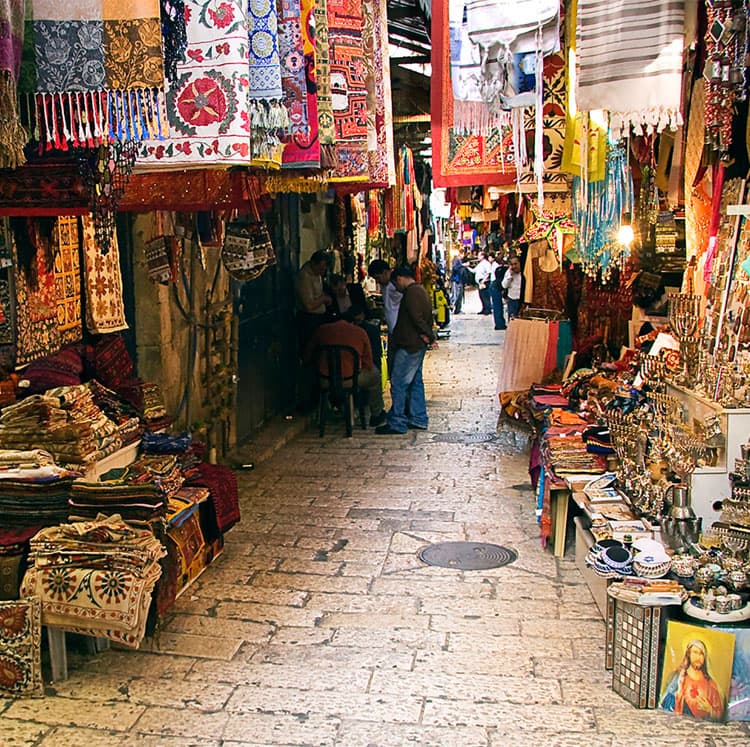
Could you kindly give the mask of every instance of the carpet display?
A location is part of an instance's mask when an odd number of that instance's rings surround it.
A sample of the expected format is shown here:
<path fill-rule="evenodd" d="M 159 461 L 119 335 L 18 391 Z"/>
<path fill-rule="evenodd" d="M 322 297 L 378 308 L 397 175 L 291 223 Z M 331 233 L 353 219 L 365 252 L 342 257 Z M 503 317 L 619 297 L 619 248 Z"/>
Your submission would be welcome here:
<path fill-rule="evenodd" d="M 209 489 L 211 496 L 211 502 L 215 510 L 217 524 L 219 532 L 225 533 L 240 520 L 239 499 L 236 478 L 232 470 L 226 466 L 201 463 L 197 466 L 194 474 L 186 481 L 186 485 L 193 486 L 202 486 Z"/>
<path fill-rule="evenodd" d="M 54 272 L 57 302 L 57 320 L 62 344 L 66 344 L 80 341 L 82 334 L 81 303 L 80 249 L 79 222 L 77 217 L 61 216 L 57 220 L 56 232 L 57 246 L 54 261 Z"/>
<path fill-rule="evenodd" d="M 86 326 L 89 332 L 96 334 L 114 332 L 129 328 L 125 316 L 119 253 L 116 233 L 112 237 L 109 251 L 104 256 L 96 243 L 94 223 L 90 216 L 82 217 L 85 290 L 86 302 Z"/>
<path fill-rule="evenodd" d="M 363 26 L 363 14 L 360 0 L 327 0 L 331 96 L 334 121 L 335 145 L 335 165 L 330 181 L 344 182 L 353 181 L 366 181 L 368 174 L 367 137 L 367 95 L 362 34 Z"/>
<path fill-rule="evenodd" d="M 448 18 L 448 0 L 433 3 L 433 35 L 431 103 L 433 154 L 433 179 L 436 186 L 449 187 L 510 184 L 517 181 L 515 154 L 522 143 L 515 143 L 511 125 L 489 129 L 485 135 L 465 134 L 455 127 L 453 86 L 450 73 L 450 34 Z M 563 55 L 557 53 L 544 59 L 543 149 L 544 165 L 544 188 L 568 188 L 561 169 L 566 123 L 565 92 L 565 67 Z M 536 191 L 537 183 L 532 171 L 525 169 L 518 180 L 521 191 Z M 535 117 L 532 109 L 526 108 L 520 116 L 526 138 L 535 131 Z M 529 162 L 533 161 L 533 153 L 528 153 Z"/>
<path fill-rule="evenodd" d="M 16 336 L 16 366 L 20 367 L 34 360 L 57 352 L 61 345 L 60 334 L 57 318 L 57 303 L 54 272 L 48 261 L 46 251 L 40 248 L 36 250 L 28 270 L 20 265 L 17 250 L 14 246 L 14 256 Z"/>
<path fill-rule="evenodd" d="M 22 583 L 22 594 L 39 596 L 42 603 L 43 624 L 109 638 L 127 646 L 137 646 L 143 638 L 152 591 L 161 573 L 159 561 L 167 552 L 150 531 L 132 528 L 117 515 L 43 529 L 31 541 L 30 565 Z"/>
<path fill-rule="evenodd" d="M 7 697 L 32 696 L 38 697 L 44 695 L 41 666 L 41 608 L 39 598 L 32 597 L 15 601 L 0 602 L 0 695 Z"/>

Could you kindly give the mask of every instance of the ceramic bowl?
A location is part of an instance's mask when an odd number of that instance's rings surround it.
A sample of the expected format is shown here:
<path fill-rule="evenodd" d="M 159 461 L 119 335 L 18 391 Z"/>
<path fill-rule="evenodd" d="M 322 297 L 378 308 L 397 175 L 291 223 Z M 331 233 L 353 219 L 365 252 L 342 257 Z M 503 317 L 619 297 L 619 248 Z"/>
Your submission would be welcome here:
<path fill-rule="evenodd" d="M 662 578 L 668 574 L 671 568 L 671 562 L 668 558 L 666 561 L 658 563 L 641 563 L 636 560 L 633 561 L 633 568 L 637 575 L 647 578 Z"/>
<path fill-rule="evenodd" d="M 698 566 L 697 559 L 691 555 L 685 554 L 682 554 L 673 556 L 671 563 L 673 572 L 680 577 L 687 578 L 693 576 Z"/>

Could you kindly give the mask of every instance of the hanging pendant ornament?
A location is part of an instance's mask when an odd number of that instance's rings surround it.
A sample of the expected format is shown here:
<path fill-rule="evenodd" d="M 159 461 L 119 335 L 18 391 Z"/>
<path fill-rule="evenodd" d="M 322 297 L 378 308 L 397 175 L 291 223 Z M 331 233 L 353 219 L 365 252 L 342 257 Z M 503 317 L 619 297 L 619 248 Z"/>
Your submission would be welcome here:
<path fill-rule="evenodd" d="M 706 145 L 725 162 L 729 161 L 732 136 L 732 121 L 735 102 L 746 98 L 745 61 L 748 50 L 748 3 L 744 0 L 740 3 L 729 0 L 706 0 L 708 22 L 706 38 L 706 61 L 704 71 L 706 98 Z"/>

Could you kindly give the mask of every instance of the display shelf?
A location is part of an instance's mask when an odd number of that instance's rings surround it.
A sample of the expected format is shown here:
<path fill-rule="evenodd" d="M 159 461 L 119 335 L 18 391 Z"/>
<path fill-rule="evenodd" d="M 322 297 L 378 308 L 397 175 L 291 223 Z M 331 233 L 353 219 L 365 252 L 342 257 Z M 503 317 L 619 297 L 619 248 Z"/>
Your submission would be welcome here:
<path fill-rule="evenodd" d="M 141 441 L 138 439 L 115 452 L 92 464 L 84 471 L 83 476 L 88 480 L 96 480 L 102 475 L 111 469 L 124 467 L 136 460 Z"/>
<path fill-rule="evenodd" d="M 679 400 L 687 416 L 687 425 L 691 425 L 694 421 L 701 423 L 707 415 L 717 415 L 724 438 L 724 447 L 717 449 L 717 464 L 710 466 L 696 468 L 691 477 L 691 497 L 693 509 L 698 517 L 702 518 L 704 527 L 720 519 L 720 503 L 732 493 L 728 474 L 733 471 L 735 459 L 741 457 L 740 445 L 746 443 L 750 429 L 750 408 L 725 408 L 693 391 L 675 383 L 667 382 L 667 393 Z"/>

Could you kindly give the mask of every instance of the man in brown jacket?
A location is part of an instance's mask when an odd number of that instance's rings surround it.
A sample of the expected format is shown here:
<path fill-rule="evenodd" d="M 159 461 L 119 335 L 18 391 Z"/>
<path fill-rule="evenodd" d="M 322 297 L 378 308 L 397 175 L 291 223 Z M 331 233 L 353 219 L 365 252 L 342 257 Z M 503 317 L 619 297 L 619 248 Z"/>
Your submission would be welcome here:
<path fill-rule="evenodd" d="M 376 429 L 377 434 L 404 434 L 410 428 L 426 431 L 428 424 L 422 369 L 427 346 L 434 342 L 432 304 L 425 288 L 416 282 L 413 270 L 407 266 L 392 271 L 391 279 L 402 294 L 397 320 L 391 339 L 391 346 L 394 351 L 391 375 L 391 393 L 392 405 L 385 424 Z M 407 399 L 409 404 L 409 416 L 405 415 Z"/>

